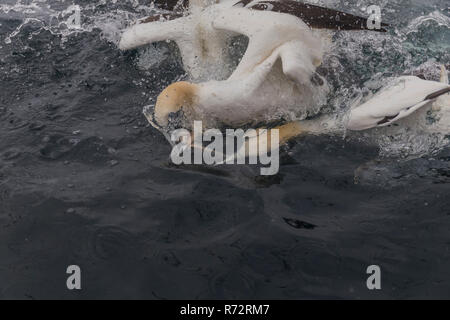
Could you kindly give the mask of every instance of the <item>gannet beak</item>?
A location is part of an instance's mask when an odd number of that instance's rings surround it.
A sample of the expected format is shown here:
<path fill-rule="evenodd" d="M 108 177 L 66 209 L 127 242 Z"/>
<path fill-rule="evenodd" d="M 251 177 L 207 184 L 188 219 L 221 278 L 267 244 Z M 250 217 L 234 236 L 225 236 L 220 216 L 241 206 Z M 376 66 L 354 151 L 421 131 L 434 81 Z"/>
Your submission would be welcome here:
<path fill-rule="evenodd" d="M 150 125 L 159 131 L 173 147 L 174 143 L 171 139 L 171 133 L 168 129 L 161 126 L 158 123 L 155 119 L 154 114 L 154 105 L 148 105 L 143 108 L 143 113 Z"/>
<path fill-rule="evenodd" d="M 149 123 L 154 127 L 159 130 L 160 130 L 164 129 L 159 125 L 158 124 L 154 118 L 154 114 L 153 109 L 154 111 L 154 106 L 152 105 L 148 105 L 143 108 L 143 113 Z"/>

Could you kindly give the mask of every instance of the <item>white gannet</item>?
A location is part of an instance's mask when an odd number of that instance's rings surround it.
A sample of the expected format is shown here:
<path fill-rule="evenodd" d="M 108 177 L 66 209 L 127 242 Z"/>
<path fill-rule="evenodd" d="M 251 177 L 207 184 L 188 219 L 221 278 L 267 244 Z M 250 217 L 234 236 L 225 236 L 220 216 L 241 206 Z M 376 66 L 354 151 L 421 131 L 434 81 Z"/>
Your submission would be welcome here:
<path fill-rule="evenodd" d="M 300 118 L 300 112 L 315 111 L 325 101 L 328 87 L 325 81 L 314 71 L 321 64 L 323 52 L 323 43 L 302 20 L 292 15 L 268 11 L 259 11 L 236 7 L 227 7 L 216 12 L 211 27 L 217 30 L 224 30 L 245 35 L 249 38 L 249 45 L 239 65 L 227 80 L 219 81 L 212 80 L 196 84 L 187 82 L 178 82 L 170 85 L 159 95 L 155 106 L 154 115 L 146 114 L 151 122 L 155 121 L 161 127 L 168 127 L 171 115 L 181 111 L 189 121 L 202 120 L 206 125 L 217 123 L 235 126 L 266 121 L 270 115 Z"/>

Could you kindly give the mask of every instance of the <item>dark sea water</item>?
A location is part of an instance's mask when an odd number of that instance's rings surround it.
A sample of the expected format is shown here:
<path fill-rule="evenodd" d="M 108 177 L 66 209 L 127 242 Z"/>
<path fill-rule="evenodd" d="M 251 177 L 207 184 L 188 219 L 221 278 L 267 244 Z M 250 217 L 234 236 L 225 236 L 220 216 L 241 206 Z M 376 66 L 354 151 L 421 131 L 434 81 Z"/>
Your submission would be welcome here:
<path fill-rule="evenodd" d="M 128 22 L 151 12 L 148 1 L 106 1 L 74 0 L 81 7 L 82 29 L 73 31 L 62 24 L 69 14 L 60 14 L 73 2 L 0 0 L 0 299 L 94 298 L 199 299 L 311 299 L 450 298 L 450 149 L 443 143 L 411 136 L 408 142 L 415 156 L 394 156 L 395 150 L 362 137 L 306 137 L 297 139 L 284 154 L 279 175 L 261 178 L 258 168 L 249 166 L 199 167 L 176 167 L 169 163 L 170 146 L 160 133 L 148 125 L 142 114 L 142 107 L 151 103 L 164 86 L 185 75 L 175 47 L 164 43 L 122 54 L 116 47 L 119 32 Z M 321 1 L 327 6 L 361 14 L 363 6 L 378 4 L 393 27 L 388 35 L 343 33 L 334 36 L 340 48 L 328 60 L 325 72 L 335 91 L 330 109 L 340 111 L 355 94 L 363 92 L 364 84 L 425 66 L 450 63 L 450 18 L 448 1 L 354 1 Z M 82 271 L 82 291 L 69 291 L 66 287 L 66 267 L 79 264 Z M 369 291 L 366 286 L 368 265 L 379 265 L 382 272 L 382 291 Z M 395 147 L 401 155 L 404 145 L 397 143 Z"/>

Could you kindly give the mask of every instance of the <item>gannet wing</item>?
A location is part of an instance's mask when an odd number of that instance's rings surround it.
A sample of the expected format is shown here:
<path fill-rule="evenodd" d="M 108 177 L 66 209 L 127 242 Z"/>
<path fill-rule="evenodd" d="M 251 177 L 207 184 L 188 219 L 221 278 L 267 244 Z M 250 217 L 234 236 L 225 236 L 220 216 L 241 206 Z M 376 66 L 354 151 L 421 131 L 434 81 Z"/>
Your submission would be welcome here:
<path fill-rule="evenodd" d="M 249 9 L 253 10 L 268 11 L 291 14 L 299 18 L 312 28 L 321 29 L 346 30 L 367 30 L 369 29 L 367 25 L 368 18 L 361 17 L 340 11 L 319 6 L 290 0 L 270 1 L 261 1 L 241 0 L 234 5 L 237 6 L 244 6 Z M 382 32 L 386 32 L 385 28 L 378 29 L 370 29 L 370 30 Z M 381 23 L 381 27 L 388 27 L 389 25 L 385 23 Z"/>
<path fill-rule="evenodd" d="M 322 56 L 322 51 L 309 47 L 301 40 L 294 40 L 282 45 L 280 49 L 280 55 L 283 73 L 290 79 L 300 85 L 308 85 L 312 82 L 316 85 L 321 86 L 325 84 L 325 82 L 316 72 L 316 67 L 321 64 Z"/>
<path fill-rule="evenodd" d="M 118 47 L 122 50 L 127 50 L 139 47 L 140 46 L 154 42 L 169 40 L 178 41 L 188 39 L 191 30 L 189 22 L 190 16 L 185 17 L 177 13 L 171 13 L 173 14 L 159 15 L 145 18 L 140 20 L 135 24 L 130 27 L 123 33 Z M 161 20 L 166 18 L 171 20 Z"/>
<path fill-rule="evenodd" d="M 322 41 L 313 36 L 309 27 L 303 22 L 295 16 L 280 13 L 259 11 L 236 7 L 222 9 L 217 15 L 212 24 L 214 28 L 228 31 L 247 36 L 250 40 L 246 51 L 238 66 L 229 79 L 232 80 L 248 75 L 255 67 L 270 56 L 275 49 L 288 42 L 295 40 L 302 42 L 303 48 L 307 48 L 311 52 L 315 52 L 316 60 L 320 60 L 322 55 Z"/>
<path fill-rule="evenodd" d="M 410 115 L 419 109 L 432 103 L 438 98 L 443 95 L 450 92 L 450 86 L 443 83 L 423 80 L 417 77 L 410 76 L 398 78 L 394 85 L 380 92 L 367 102 L 351 111 L 347 128 L 351 130 L 364 130 L 369 128 L 386 126 Z"/>
<path fill-rule="evenodd" d="M 203 94 L 201 95 L 207 98 L 203 102 L 203 104 L 208 105 L 212 103 L 207 100 L 211 98 L 215 100 L 217 96 L 217 92 L 220 92 L 220 97 L 227 97 L 227 99 L 233 99 L 234 97 L 239 100 L 244 99 L 251 99 L 255 92 L 267 78 L 267 76 L 272 70 L 273 66 L 280 56 L 280 49 L 278 48 L 273 51 L 271 55 L 264 60 L 253 67 L 251 72 L 247 73 L 245 76 L 237 77 L 232 76 L 223 81 L 209 81 L 207 86 L 202 86 Z M 236 91 L 241 92 L 241 95 L 236 95 Z"/>

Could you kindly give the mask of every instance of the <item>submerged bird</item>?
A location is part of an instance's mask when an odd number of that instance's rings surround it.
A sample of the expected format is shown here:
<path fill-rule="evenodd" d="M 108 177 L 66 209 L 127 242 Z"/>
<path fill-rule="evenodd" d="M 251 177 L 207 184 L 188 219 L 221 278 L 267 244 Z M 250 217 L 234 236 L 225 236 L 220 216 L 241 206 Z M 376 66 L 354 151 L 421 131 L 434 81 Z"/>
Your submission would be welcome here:
<path fill-rule="evenodd" d="M 213 80 L 199 83 L 179 82 L 169 85 L 158 97 L 153 115 L 146 114 L 150 121 L 155 121 L 157 125 L 164 128 L 168 126 L 172 115 L 182 112 L 187 121 L 202 120 L 208 127 L 218 123 L 230 126 L 238 126 L 270 120 L 270 117 L 301 118 L 301 112 L 314 111 L 325 101 L 328 87 L 325 81 L 315 71 L 322 61 L 323 47 L 321 39 L 317 39 L 306 24 L 294 16 L 273 12 L 259 12 L 236 7 L 223 9 L 217 13 L 212 25 L 213 28 L 227 30 L 246 35 L 249 39 L 249 46 L 237 68 L 227 80 L 217 81 Z"/>

